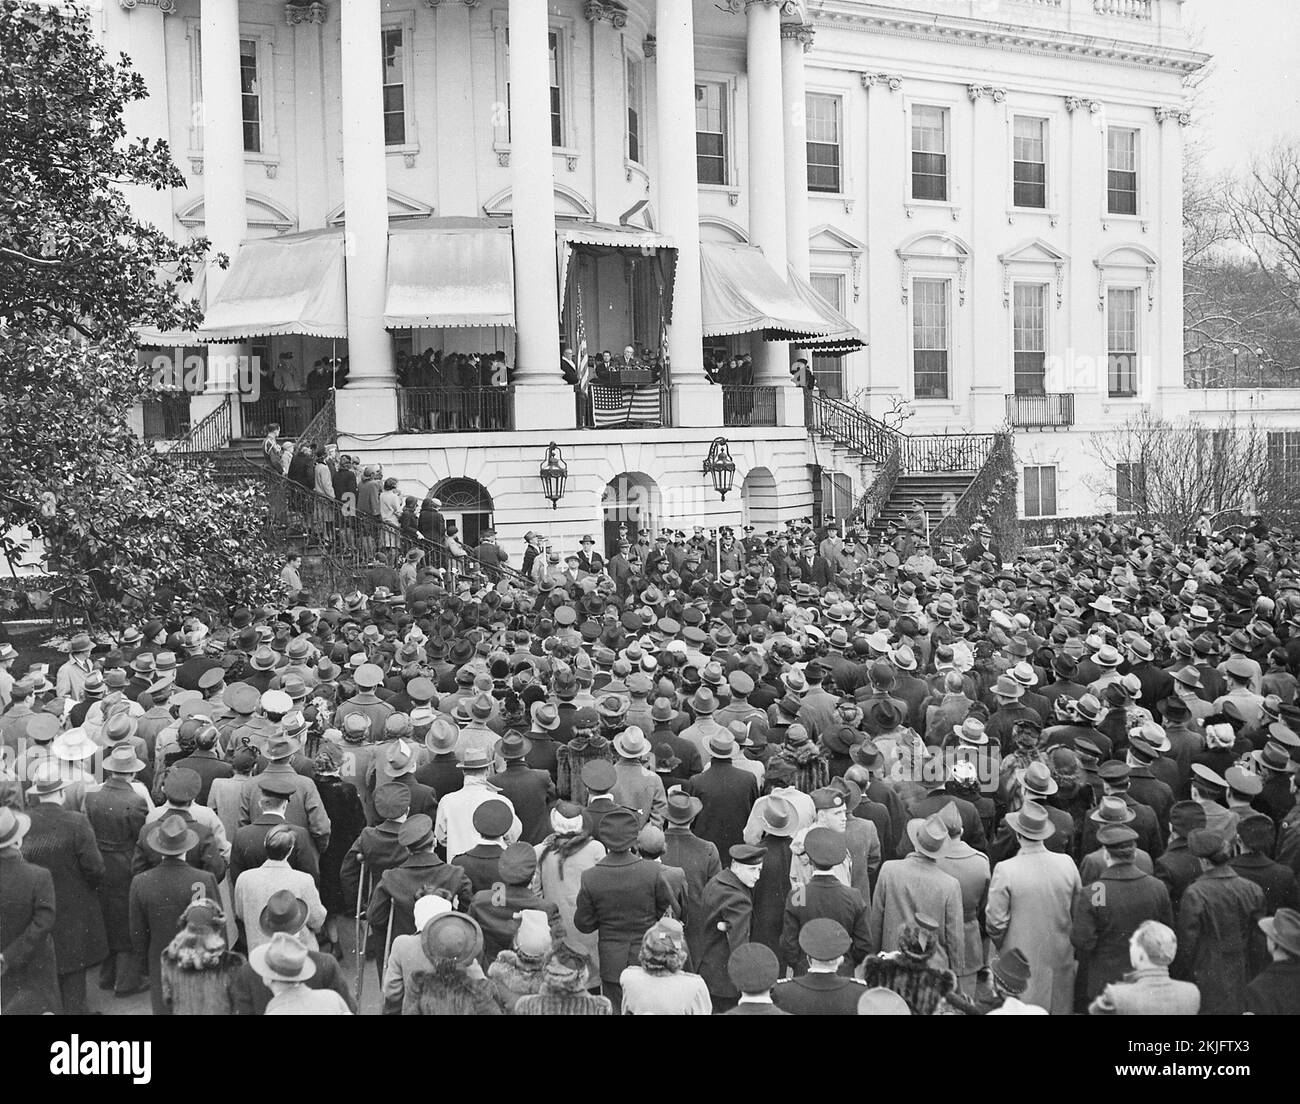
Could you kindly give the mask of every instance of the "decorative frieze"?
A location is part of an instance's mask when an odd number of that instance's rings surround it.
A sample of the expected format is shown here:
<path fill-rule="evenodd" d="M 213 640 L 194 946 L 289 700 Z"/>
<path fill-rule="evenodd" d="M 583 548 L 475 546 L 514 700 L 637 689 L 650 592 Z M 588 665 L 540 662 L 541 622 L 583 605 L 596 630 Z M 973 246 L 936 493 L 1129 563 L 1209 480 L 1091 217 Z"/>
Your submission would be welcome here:
<path fill-rule="evenodd" d="M 322 2 L 300 3 L 288 2 L 285 6 L 286 24 L 291 25 L 301 25 L 324 24 L 327 19 L 327 5 Z"/>

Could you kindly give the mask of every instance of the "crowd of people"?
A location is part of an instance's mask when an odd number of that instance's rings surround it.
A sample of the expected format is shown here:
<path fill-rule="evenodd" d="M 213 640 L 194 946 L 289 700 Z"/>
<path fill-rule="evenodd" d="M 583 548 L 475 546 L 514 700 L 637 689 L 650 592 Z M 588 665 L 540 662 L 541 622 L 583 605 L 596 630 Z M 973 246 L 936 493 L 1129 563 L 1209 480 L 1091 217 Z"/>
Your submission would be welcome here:
<path fill-rule="evenodd" d="M 379 564 L 360 591 L 278 609 L 183 610 L 100 641 L 74 636 L 63 666 L 23 668 L 13 647 L 0 644 L 0 954 L 4 1013 L 85 1012 L 88 975 L 120 997 L 149 989 L 154 1013 L 354 1014 L 369 983 L 387 1015 L 822 1014 L 1292 1014 L 1300 1011 L 1300 702 L 1300 540 L 1264 526 L 1180 542 L 1111 517 L 1056 543 L 1005 558 L 991 532 L 977 527 L 962 548 L 892 524 L 880 538 L 805 519 L 772 532 L 638 534 L 599 554 L 591 537 L 564 564 L 532 533 L 518 574 L 486 576 L 474 556 L 459 567 Z"/>

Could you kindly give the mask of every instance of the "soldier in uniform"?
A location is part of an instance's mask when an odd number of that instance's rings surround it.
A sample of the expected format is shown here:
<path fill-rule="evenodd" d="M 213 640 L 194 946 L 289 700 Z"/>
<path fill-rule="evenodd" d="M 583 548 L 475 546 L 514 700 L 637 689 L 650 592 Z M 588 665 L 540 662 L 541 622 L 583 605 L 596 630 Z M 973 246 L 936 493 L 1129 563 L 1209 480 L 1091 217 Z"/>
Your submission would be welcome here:
<path fill-rule="evenodd" d="M 799 930 L 798 945 L 808 963 L 807 972 L 793 978 L 778 982 L 772 991 L 772 1001 L 779 1008 L 794 1015 L 856 1015 L 859 1001 L 868 988 L 862 983 L 840 973 L 840 968 L 851 947 L 850 934 L 836 921 L 826 918 L 817 918 L 808 922 Z"/>
<path fill-rule="evenodd" d="M 695 969 L 706 981 L 715 1012 L 724 1012 L 736 1005 L 741 993 L 731 976 L 730 964 L 737 949 L 749 943 L 753 908 L 752 891 L 761 874 L 766 848 L 742 843 L 729 848 L 730 865 L 712 878 L 705 886 L 701 907 L 703 918 L 700 928 L 698 961 Z"/>

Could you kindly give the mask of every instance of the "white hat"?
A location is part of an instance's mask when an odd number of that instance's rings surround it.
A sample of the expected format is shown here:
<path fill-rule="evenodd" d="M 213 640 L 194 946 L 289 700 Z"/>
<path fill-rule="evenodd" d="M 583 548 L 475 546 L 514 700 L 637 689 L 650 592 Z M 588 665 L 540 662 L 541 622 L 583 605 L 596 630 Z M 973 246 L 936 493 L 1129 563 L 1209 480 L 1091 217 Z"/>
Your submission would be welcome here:
<path fill-rule="evenodd" d="M 547 913 L 538 909 L 526 909 L 513 915 L 520 923 L 514 942 L 518 951 L 532 958 L 539 958 L 551 949 L 552 939 Z"/>
<path fill-rule="evenodd" d="M 414 903 L 413 910 L 414 920 L 417 931 L 422 931 L 431 920 L 438 916 L 452 911 L 452 903 L 447 899 L 435 893 L 418 898 Z"/>

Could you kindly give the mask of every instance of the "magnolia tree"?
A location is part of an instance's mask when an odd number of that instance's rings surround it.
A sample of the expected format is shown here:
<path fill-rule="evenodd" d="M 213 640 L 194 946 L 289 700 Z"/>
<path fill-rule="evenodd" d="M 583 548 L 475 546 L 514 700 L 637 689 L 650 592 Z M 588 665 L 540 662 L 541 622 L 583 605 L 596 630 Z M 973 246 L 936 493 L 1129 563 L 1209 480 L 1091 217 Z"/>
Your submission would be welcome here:
<path fill-rule="evenodd" d="M 165 143 L 130 139 L 122 119 L 125 106 L 148 95 L 126 56 L 112 62 L 94 40 L 85 11 L 0 0 L 0 39 L 5 79 L 0 85 L 0 172 L 7 193 L 0 209 L 0 532 L 5 556 L 14 561 L 27 550 L 12 534 L 26 529 L 41 540 L 50 570 L 65 576 L 75 599 L 96 619 L 119 620 L 183 606 L 258 601 L 274 593 L 275 557 L 260 530 L 265 507 L 254 489 L 218 487 L 203 467 L 183 468 L 145 446 L 130 429 L 131 408 L 150 395 L 149 369 L 138 365 L 135 327 L 192 328 L 202 321 L 197 303 L 183 299 L 177 287 L 192 280 L 208 242 L 177 243 L 157 229 L 133 218 L 120 186 L 168 189 L 185 185 Z"/>
<path fill-rule="evenodd" d="M 1140 522 L 1182 538 L 1195 530 L 1202 517 L 1229 522 L 1258 514 L 1270 521 L 1295 521 L 1297 493 L 1300 489 L 1300 455 L 1288 455 L 1284 435 L 1272 433 L 1252 422 L 1209 424 L 1169 421 L 1145 412 L 1129 419 L 1114 430 L 1094 435 L 1088 448 L 1098 463 L 1095 472 L 1084 481 L 1111 511 L 1133 514 Z"/>

